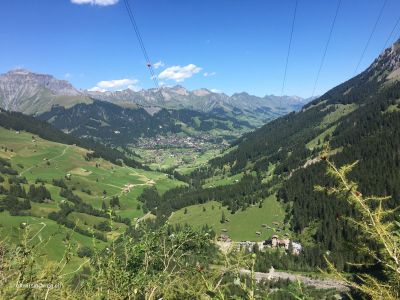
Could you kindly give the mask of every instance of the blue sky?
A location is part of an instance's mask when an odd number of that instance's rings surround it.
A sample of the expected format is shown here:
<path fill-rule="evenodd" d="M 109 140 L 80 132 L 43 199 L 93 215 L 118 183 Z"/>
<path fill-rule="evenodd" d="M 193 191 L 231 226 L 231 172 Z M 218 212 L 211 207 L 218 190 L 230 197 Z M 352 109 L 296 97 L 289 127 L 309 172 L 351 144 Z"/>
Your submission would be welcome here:
<path fill-rule="evenodd" d="M 180 84 L 189 89 L 204 88 L 219 90 L 230 94 L 243 91 L 256 95 L 275 94 L 280 96 L 295 0 L 129 0 L 131 4 L 145 44 L 153 63 L 162 62 L 155 72 L 160 75 L 160 82 L 170 85 Z M 0 12 L 0 74 L 19 66 L 36 72 L 52 74 L 58 78 L 67 79 L 78 88 L 117 89 L 128 87 L 137 88 L 154 87 L 122 0 L 15 0 L 2 2 Z M 284 94 L 307 97 L 311 94 L 336 7 L 336 0 L 299 0 Z M 321 94 L 354 75 L 356 66 L 367 41 L 384 0 L 342 0 L 341 6 L 315 94 Z M 367 67 L 382 50 L 389 35 L 400 14 L 400 0 L 388 0 L 385 9 L 360 66 L 359 71 Z M 400 36 L 400 23 L 390 41 Z M 92 2 L 92 4 L 77 4 L 71 2 Z"/>

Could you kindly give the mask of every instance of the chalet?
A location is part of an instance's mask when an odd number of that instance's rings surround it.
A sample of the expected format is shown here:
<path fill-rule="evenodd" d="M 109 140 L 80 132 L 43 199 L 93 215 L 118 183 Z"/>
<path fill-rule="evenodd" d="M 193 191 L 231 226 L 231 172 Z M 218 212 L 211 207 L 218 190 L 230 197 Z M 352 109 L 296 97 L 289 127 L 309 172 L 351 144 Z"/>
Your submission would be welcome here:
<path fill-rule="evenodd" d="M 125 184 L 122 190 L 123 193 L 129 193 L 134 186 L 133 184 Z"/>
<path fill-rule="evenodd" d="M 270 240 L 265 240 L 263 244 L 265 246 L 273 248 L 282 248 L 289 251 L 290 245 L 292 245 L 292 254 L 298 255 L 301 251 L 302 247 L 300 243 L 294 242 L 287 238 L 281 239 L 280 240 L 278 235 L 273 235 Z"/>

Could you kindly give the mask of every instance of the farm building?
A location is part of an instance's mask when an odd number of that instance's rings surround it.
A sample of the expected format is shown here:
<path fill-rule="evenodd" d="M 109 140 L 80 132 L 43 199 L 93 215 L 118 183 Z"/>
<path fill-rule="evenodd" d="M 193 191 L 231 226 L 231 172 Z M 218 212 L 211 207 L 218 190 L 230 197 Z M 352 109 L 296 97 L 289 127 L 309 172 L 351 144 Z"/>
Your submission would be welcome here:
<path fill-rule="evenodd" d="M 300 243 L 294 242 L 287 238 L 281 239 L 280 240 L 278 235 L 273 235 L 270 240 L 265 240 L 263 244 L 268 247 L 275 248 L 284 248 L 285 250 L 289 250 L 291 244 L 292 249 L 292 253 L 298 255 L 301 251 L 302 247 Z"/>

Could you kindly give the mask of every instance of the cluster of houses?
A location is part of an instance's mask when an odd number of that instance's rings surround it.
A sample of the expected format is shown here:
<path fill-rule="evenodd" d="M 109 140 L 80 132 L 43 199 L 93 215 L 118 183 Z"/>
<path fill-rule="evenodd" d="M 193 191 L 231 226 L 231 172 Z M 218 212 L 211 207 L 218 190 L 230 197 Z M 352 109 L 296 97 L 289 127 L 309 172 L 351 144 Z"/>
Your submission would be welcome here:
<path fill-rule="evenodd" d="M 152 149 L 156 149 L 160 147 L 171 147 L 188 148 L 192 148 L 200 150 L 202 149 L 205 142 L 209 140 L 211 136 L 207 134 L 203 134 L 198 137 L 194 137 L 182 136 L 176 134 L 172 134 L 168 136 L 158 136 L 154 138 L 141 138 L 137 141 L 136 146 L 143 148 Z"/>
<path fill-rule="evenodd" d="M 215 136 L 209 133 L 205 132 L 200 132 L 195 136 L 183 136 L 179 134 L 171 134 L 167 136 L 158 135 L 154 138 L 139 138 L 135 145 L 140 148 L 151 149 L 155 149 L 167 147 L 178 148 L 191 148 L 195 150 L 199 151 L 210 148 L 220 148 L 221 144 L 215 144 Z M 225 146 L 229 144 L 224 140 L 222 143 Z"/>
<path fill-rule="evenodd" d="M 266 250 L 268 248 L 281 248 L 287 251 L 291 250 L 293 255 L 299 255 L 302 250 L 302 247 L 300 243 L 292 241 L 288 238 L 280 239 L 278 235 L 273 235 L 270 239 L 260 242 L 245 241 L 237 242 L 235 244 L 238 250 L 243 249 L 247 249 L 248 251 L 252 251 L 256 245 L 260 251 Z M 221 234 L 217 239 L 219 242 L 226 243 L 233 243 L 229 236 L 225 234 Z"/>
<path fill-rule="evenodd" d="M 268 240 L 264 241 L 264 245 L 268 247 L 275 248 L 283 248 L 286 250 L 290 250 L 288 249 L 292 248 L 292 253 L 296 255 L 297 255 L 301 252 L 302 248 L 301 244 L 296 242 L 294 242 L 287 238 L 281 239 L 280 240 L 278 235 L 273 235 L 270 240 Z"/>

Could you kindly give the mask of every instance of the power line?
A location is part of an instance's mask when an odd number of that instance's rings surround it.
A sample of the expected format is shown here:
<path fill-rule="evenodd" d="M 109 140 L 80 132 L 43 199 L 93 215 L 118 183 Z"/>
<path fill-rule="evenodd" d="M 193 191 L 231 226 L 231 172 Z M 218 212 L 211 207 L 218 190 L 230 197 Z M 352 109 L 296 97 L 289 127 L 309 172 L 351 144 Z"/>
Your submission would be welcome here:
<path fill-rule="evenodd" d="M 293 16 L 292 24 L 291 29 L 289 43 L 286 59 L 285 67 L 284 71 L 284 75 L 282 85 L 281 92 L 281 96 L 279 100 L 279 108 L 282 109 L 282 99 L 285 85 L 287 73 L 287 69 L 289 60 L 293 35 L 295 22 L 297 10 L 298 2 L 298 0 L 296 0 L 295 5 Z"/>
<path fill-rule="evenodd" d="M 400 27 L 397 33 L 397 34 L 394 35 L 395 39 L 394 37 L 394 42 L 395 42 L 400 39 Z"/>
<path fill-rule="evenodd" d="M 312 96 L 313 97 L 314 96 L 317 85 L 322 67 L 324 63 L 326 55 L 331 38 L 332 34 L 336 21 L 339 10 L 341 3 L 342 0 L 338 0 L 336 10 L 330 30 L 328 37 L 327 43 L 326 43 L 322 58 L 320 63 L 313 89 Z"/>
<path fill-rule="evenodd" d="M 285 67 L 284 71 L 284 75 L 282 84 L 281 93 L 281 98 L 283 95 L 287 72 L 287 70 L 289 59 L 291 48 L 292 41 L 294 29 L 295 22 L 297 10 L 298 2 L 298 0 L 296 0 L 295 5 L 293 17 L 291 29 L 289 44 L 287 54 Z"/>
<path fill-rule="evenodd" d="M 400 16 L 399 16 L 389 35 L 386 41 L 382 50 L 382 52 L 385 50 L 392 36 L 395 31 L 396 28 L 400 21 Z"/>
<path fill-rule="evenodd" d="M 141 35 L 134 15 L 130 5 L 129 4 L 128 0 L 124 0 L 125 6 L 130 20 L 136 35 L 142 52 L 148 68 L 152 79 L 163 101 L 165 99 L 160 91 L 160 86 L 159 84 L 157 75 L 156 75 L 147 51 L 145 46 Z"/>
<path fill-rule="evenodd" d="M 372 30 L 370 34 L 367 42 L 364 48 L 360 58 L 355 69 L 354 74 L 355 75 L 363 59 L 370 42 L 378 24 L 380 20 L 385 7 L 387 2 L 387 0 L 385 0 L 381 8 L 379 13 Z"/>

